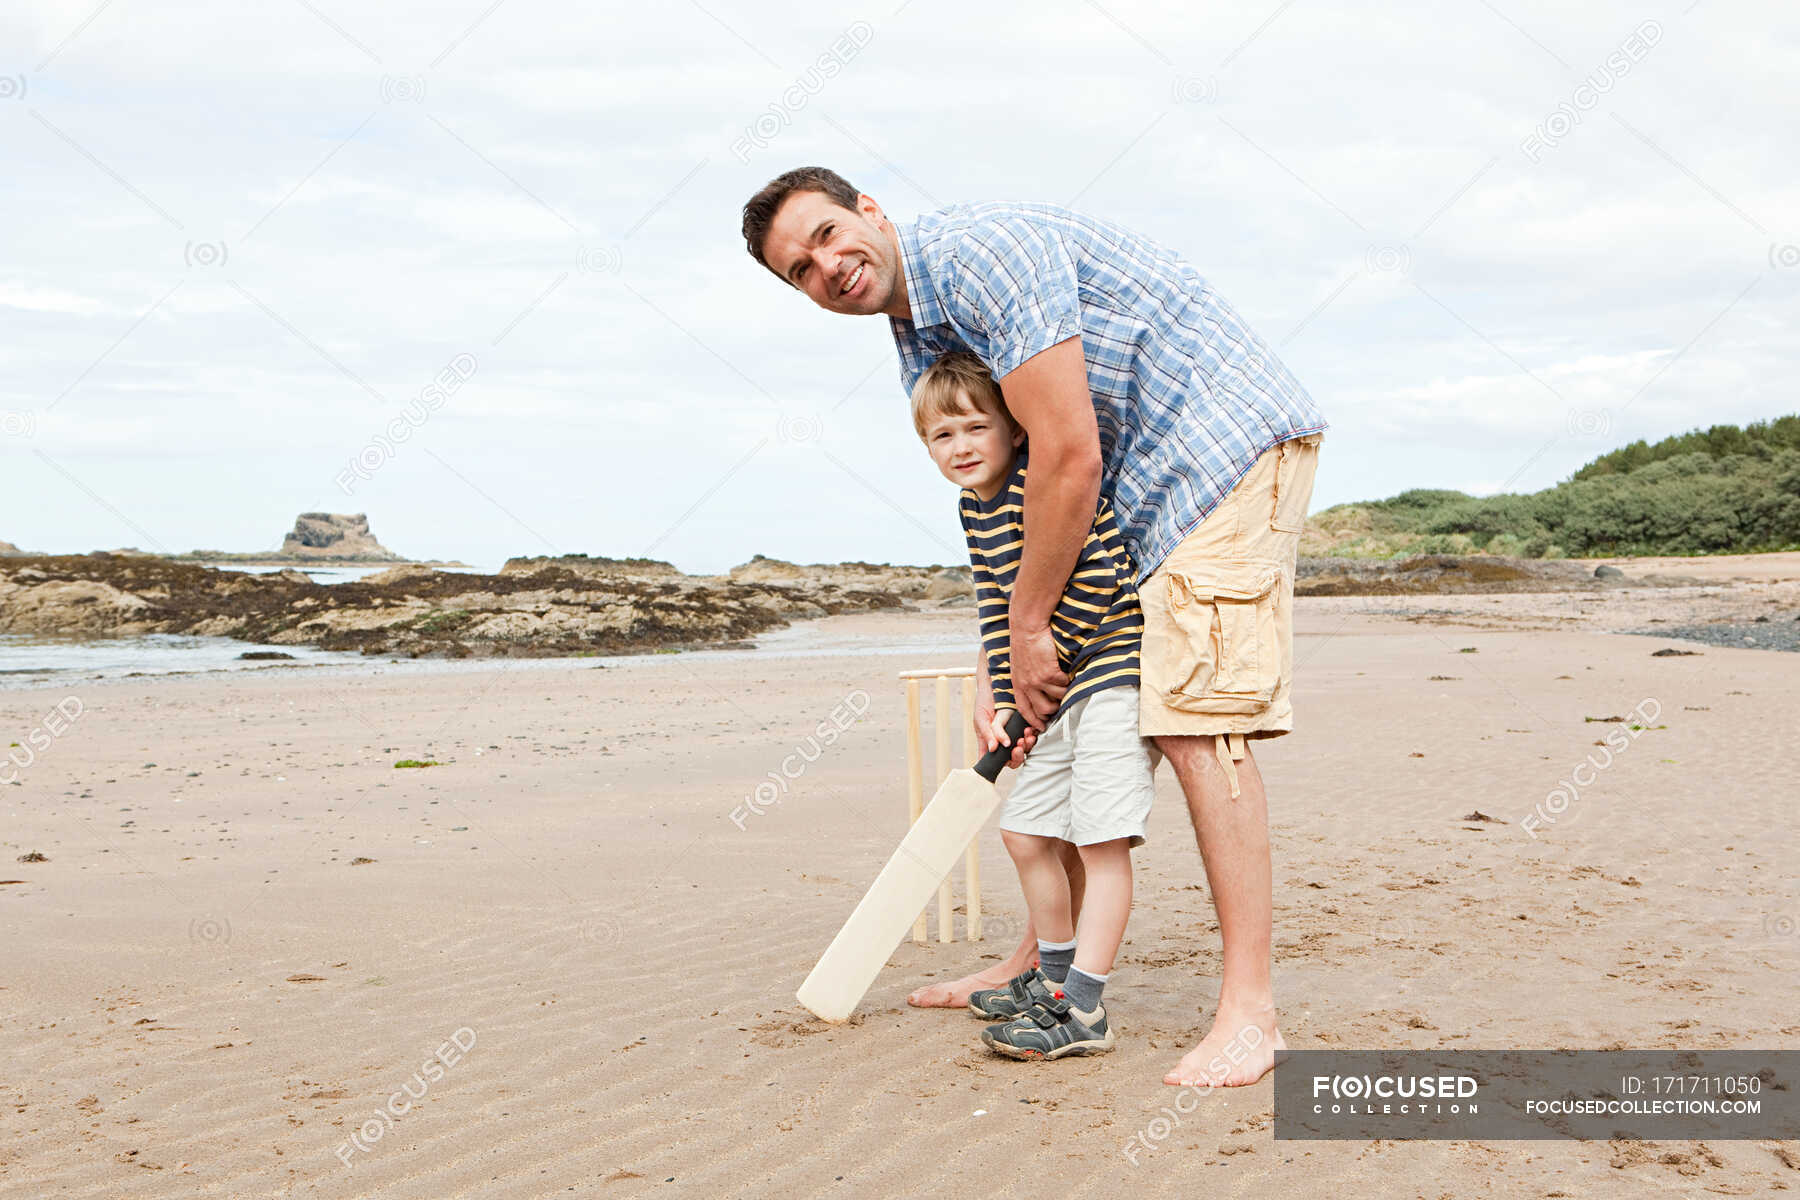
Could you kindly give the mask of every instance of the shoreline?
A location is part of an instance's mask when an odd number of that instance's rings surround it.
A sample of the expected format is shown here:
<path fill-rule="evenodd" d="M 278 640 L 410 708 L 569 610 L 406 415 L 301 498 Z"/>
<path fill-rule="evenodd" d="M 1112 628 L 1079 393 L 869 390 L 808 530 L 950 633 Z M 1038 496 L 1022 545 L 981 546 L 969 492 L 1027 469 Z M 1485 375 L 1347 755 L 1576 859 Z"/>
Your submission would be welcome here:
<path fill-rule="evenodd" d="M 754 570 L 785 582 L 619 577 L 610 562 L 578 575 L 531 566 L 531 574 L 470 575 L 413 566 L 370 582 L 309 583 L 289 567 L 269 577 L 189 565 L 133 572 L 134 560 L 119 560 L 93 584 L 57 571 L 56 561 L 37 560 L 50 570 L 0 566 L 0 623 L 38 602 L 48 589 L 61 589 L 62 612 L 88 621 L 106 603 L 125 622 L 144 610 L 144 595 L 178 618 L 176 629 L 39 633 L 15 624 L 0 637 L 0 690 L 38 690 L 130 679 L 307 669 L 339 678 L 381 674 L 423 677 L 535 661 L 566 672 L 662 656 L 745 655 L 767 659 L 816 654 L 859 617 L 890 614 L 923 636 L 944 628 L 972 628 L 973 608 L 927 600 L 927 587 L 955 593 L 956 579 L 863 564 L 811 569 L 755 559 Z M 1662 639 L 1669 656 L 1723 647 L 1800 652 L 1800 553 L 1693 560 L 1621 560 L 1633 574 L 1532 591 L 1529 580 L 1483 578 L 1462 568 L 1420 559 L 1405 586 L 1346 592 L 1336 585 L 1297 593 L 1295 613 L 1350 614 L 1473 629 L 1582 629 Z M 856 580 L 877 571 L 913 596 L 857 589 Z M 638 623 L 659 609 L 671 614 L 651 636 L 637 636 Z M 599 618 L 603 644 L 570 634 Z M 829 569 L 839 578 L 822 584 L 816 577 Z M 1455 590 L 1427 590 L 1434 578 Z M 1571 578 L 1565 563 L 1553 582 Z"/>
<path fill-rule="evenodd" d="M 1706 652 L 1693 646 L 1800 653 L 1800 580 L 1764 584 L 1709 584 L 1609 593 L 1511 592 L 1501 594 L 1409 594 L 1296 597 L 1297 637 L 1302 617 L 1333 622 L 1353 617 L 1471 631 L 1572 630 L 1665 641 L 1666 656 Z M 124 681 L 308 672 L 313 678 L 428 677 L 536 667 L 553 672 L 627 668 L 664 658 L 690 662 L 737 658 L 768 662 L 846 655 L 887 656 L 975 651 L 972 609 L 908 607 L 799 619 L 744 639 L 578 655 L 387 656 L 287 645 L 278 649 L 331 656 L 311 661 L 243 661 L 243 665 L 159 669 L 89 675 L 82 667 L 46 669 L 39 678 L 24 678 L 28 671 L 0 671 L 0 692 L 44 690 L 79 682 L 83 687 Z M 41 638 L 86 647 L 145 640 L 129 637 L 108 639 Z M 212 643 L 209 649 L 251 651 L 252 644 L 234 639 L 187 639 Z"/>
<path fill-rule="evenodd" d="M 41 679 L 26 679 L 0 670 L 0 693 L 47 690 L 78 681 L 88 686 L 173 678 L 226 678 L 279 671 L 308 672 L 313 679 L 338 677 L 463 675 L 537 668 L 558 673 L 599 669 L 631 669 L 647 663 L 678 658 L 687 662 L 753 657 L 767 662 L 840 656 L 880 656 L 974 654 L 977 642 L 962 611 L 922 610 L 883 610 L 887 620 L 906 623 L 906 627 L 870 633 L 870 614 L 849 614 L 803 620 L 739 642 L 700 644 L 686 648 L 659 647 L 609 655 L 553 656 L 412 657 L 354 656 L 349 652 L 320 652 L 347 656 L 316 661 L 276 662 L 248 661 L 242 666 L 160 670 L 87 676 L 78 668 L 62 669 Z M 234 649 L 248 644 L 230 639 L 212 639 Z"/>
<path fill-rule="evenodd" d="M 406 560 L 279 558 L 236 558 L 224 559 L 186 555 L 172 556 L 152 556 L 176 563 L 209 566 L 260 566 L 304 568 L 310 566 L 337 568 L 362 568 L 383 569 L 393 567 L 427 567 L 435 569 L 473 569 L 470 564 L 458 561 Z"/>

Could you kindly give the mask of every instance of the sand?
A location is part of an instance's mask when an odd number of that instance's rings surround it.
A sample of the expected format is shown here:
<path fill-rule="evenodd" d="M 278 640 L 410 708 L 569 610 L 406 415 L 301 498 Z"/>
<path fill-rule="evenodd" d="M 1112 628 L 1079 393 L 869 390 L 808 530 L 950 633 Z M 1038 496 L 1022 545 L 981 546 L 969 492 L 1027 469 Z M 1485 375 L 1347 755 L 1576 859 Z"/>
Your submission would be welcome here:
<path fill-rule="evenodd" d="M 835 649 L 819 656 L 657 655 L 599 669 L 505 663 L 437 675 L 374 675 L 296 668 L 0 693 L 0 731 L 22 742 L 70 694 L 82 709 L 0 799 L 6 823 L 0 884 L 0 1197 L 1064 1195 L 1625 1196 L 1768 1193 L 1800 1183 L 1795 1145 L 1274 1141 L 1270 1082 L 1181 1103 L 1160 1076 L 1204 1030 L 1217 989 L 1218 935 L 1180 794 L 1166 768 L 1138 870 L 1138 905 L 1109 995 L 1122 1038 L 1111 1056 L 1032 1065 L 989 1056 L 967 1014 L 906 1008 L 906 991 L 1004 952 L 1001 942 L 898 947 L 852 1026 L 823 1026 L 798 1007 L 792 992 L 904 830 L 900 668 L 962 662 L 963 653 L 875 653 L 894 640 L 973 647 L 968 612 L 836 617 L 815 626 Z M 1787 654 L 1709 646 L 1696 656 L 1652 658 L 1659 640 L 1606 633 L 1608 598 L 1510 597 L 1305 599 L 1298 605 L 1298 731 L 1259 752 L 1272 797 L 1278 999 L 1292 1047 L 1800 1047 L 1796 788 L 1800 663 Z M 1643 734 L 1551 821 L 1523 826 L 1612 723 L 1648 699 L 1661 709 Z M 739 808 L 822 720 L 867 709 L 762 813 Z M 982 839 L 991 936 L 1016 936 L 1022 907 L 996 834 Z"/>

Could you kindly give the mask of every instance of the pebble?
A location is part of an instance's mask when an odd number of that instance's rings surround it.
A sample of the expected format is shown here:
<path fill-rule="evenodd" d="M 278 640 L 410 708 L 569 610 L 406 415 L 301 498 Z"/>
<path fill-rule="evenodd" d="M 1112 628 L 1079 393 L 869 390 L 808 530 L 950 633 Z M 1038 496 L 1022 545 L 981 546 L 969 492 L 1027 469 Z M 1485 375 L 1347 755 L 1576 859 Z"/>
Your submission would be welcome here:
<path fill-rule="evenodd" d="M 1800 623 L 1791 622 L 1758 624 L 1752 620 L 1636 630 L 1630 632 L 1651 636 L 1680 639 L 1716 646 L 1792 652 L 1800 652 Z"/>

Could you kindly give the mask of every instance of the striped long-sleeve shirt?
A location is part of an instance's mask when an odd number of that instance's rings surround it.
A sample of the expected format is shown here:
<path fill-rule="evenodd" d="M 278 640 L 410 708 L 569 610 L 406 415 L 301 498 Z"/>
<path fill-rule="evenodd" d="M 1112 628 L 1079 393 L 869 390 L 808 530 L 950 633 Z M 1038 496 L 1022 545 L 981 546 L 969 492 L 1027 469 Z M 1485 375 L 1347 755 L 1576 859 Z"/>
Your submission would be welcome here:
<path fill-rule="evenodd" d="M 1060 664 L 1071 680 L 1057 714 L 1081 699 L 1109 687 L 1138 684 L 1143 620 L 1136 588 L 1136 573 L 1108 499 L 1101 495 L 1095 520 L 1049 624 Z M 1023 515 L 1026 456 L 1021 452 L 1007 481 L 991 501 L 983 501 L 971 488 L 962 491 L 959 511 L 969 550 L 983 644 L 997 710 L 1018 707 L 1011 688 L 1009 618 L 1010 601 L 1023 549 Z"/>

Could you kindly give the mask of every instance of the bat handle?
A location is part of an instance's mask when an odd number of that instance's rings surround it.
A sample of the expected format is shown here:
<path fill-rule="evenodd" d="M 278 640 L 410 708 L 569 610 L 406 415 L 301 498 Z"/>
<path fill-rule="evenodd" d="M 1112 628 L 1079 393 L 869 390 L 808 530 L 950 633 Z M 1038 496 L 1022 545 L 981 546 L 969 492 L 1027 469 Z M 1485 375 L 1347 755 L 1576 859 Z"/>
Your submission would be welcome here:
<path fill-rule="evenodd" d="M 1012 744 L 1002 744 L 981 758 L 974 766 L 976 773 L 991 783 L 996 780 L 1000 772 L 1011 758 Z M 1009 709 L 1004 728 L 1009 738 L 1014 745 L 1026 730 L 1026 721 L 1020 711 Z"/>

